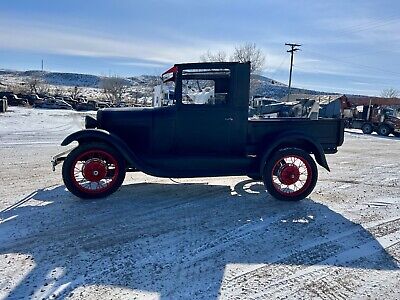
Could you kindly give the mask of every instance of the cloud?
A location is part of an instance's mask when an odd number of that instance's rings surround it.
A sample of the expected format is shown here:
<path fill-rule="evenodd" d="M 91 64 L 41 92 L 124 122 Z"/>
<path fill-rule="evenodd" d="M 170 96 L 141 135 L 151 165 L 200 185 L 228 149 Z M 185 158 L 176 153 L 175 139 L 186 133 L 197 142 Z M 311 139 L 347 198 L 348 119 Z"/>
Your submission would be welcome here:
<path fill-rule="evenodd" d="M 118 62 L 114 63 L 115 65 L 128 66 L 144 67 L 149 68 L 161 68 L 166 66 L 167 64 L 152 62 L 141 62 L 133 61 L 129 61 L 127 62 Z"/>
<path fill-rule="evenodd" d="M 0 18 L 0 39 L 8 42 L 0 44 L 0 48 L 7 49 L 14 49 L 35 52 L 77 56 L 98 57 L 127 58 L 140 60 L 143 61 L 135 65 L 147 63 L 161 65 L 187 61 L 196 61 L 201 54 L 209 47 L 213 49 L 225 49 L 229 47 L 225 44 L 217 42 L 192 39 L 189 38 L 185 43 L 175 43 L 173 39 L 173 34 L 170 42 L 158 42 L 155 40 L 147 40 L 143 38 L 137 39 L 126 39 L 102 35 L 98 33 L 86 32 L 78 29 L 65 27 L 49 28 L 46 24 L 36 23 L 30 23 L 4 18 Z"/>

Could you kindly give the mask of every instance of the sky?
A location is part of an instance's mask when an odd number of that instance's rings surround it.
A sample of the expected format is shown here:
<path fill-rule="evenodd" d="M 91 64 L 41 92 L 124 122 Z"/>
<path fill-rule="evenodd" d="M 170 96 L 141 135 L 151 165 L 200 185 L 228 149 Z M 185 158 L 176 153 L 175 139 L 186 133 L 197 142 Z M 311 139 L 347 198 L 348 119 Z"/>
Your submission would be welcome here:
<path fill-rule="evenodd" d="M 262 1 L 188 0 L 138 1 L 118 0 L 56 0 L 1 0 L 0 5 L 0 69 L 28 70 L 41 68 L 42 58 L 45 70 L 103 75 L 133 76 L 142 74 L 157 75 L 175 63 L 198 61 L 201 54 L 209 51 L 224 51 L 230 54 L 235 47 L 247 43 L 255 43 L 265 55 L 267 61 L 261 74 L 284 83 L 288 83 L 290 56 L 284 43 L 301 43 L 301 50 L 295 53 L 292 86 L 330 92 L 379 95 L 383 89 L 392 88 L 400 89 L 400 1 L 376 0 L 325 0 L 266 0 Z"/>

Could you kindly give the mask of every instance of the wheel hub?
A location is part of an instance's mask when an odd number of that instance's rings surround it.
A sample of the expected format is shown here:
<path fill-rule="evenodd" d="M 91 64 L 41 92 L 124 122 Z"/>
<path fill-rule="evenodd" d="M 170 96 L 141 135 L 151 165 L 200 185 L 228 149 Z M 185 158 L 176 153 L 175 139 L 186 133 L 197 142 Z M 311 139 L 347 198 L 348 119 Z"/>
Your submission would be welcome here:
<path fill-rule="evenodd" d="M 97 182 L 105 178 L 107 173 L 107 167 L 105 163 L 102 160 L 98 159 L 91 159 L 87 161 L 86 161 L 83 167 L 83 176 L 89 181 L 93 182 Z"/>
<path fill-rule="evenodd" d="M 300 176 L 300 172 L 298 167 L 294 165 L 290 165 L 288 164 L 284 166 L 283 166 L 280 172 L 279 178 L 282 183 L 286 185 L 291 185 L 295 183 L 299 180 Z"/>

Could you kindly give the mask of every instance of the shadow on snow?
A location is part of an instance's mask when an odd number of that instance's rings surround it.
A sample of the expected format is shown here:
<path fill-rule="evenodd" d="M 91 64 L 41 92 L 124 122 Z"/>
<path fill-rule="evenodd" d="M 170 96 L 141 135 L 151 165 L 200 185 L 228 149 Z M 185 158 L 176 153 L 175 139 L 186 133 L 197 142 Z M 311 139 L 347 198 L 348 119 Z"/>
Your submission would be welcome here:
<path fill-rule="evenodd" d="M 189 298 L 217 298 L 221 292 L 221 284 L 242 275 L 238 273 L 226 273 L 227 265 L 246 264 L 249 269 L 263 268 L 254 264 L 267 264 L 271 270 L 275 265 L 300 266 L 304 268 L 315 266 L 334 266 L 367 269 L 397 270 L 398 264 L 366 229 L 350 221 L 326 206 L 308 199 L 294 203 L 279 202 L 271 198 L 260 183 L 248 179 L 237 184 L 232 190 L 230 186 L 199 184 L 160 184 L 154 183 L 125 185 L 116 193 L 106 199 L 83 201 L 74 197 L 61 186 L 51 189 L 38 190 L 0 213 L 3 222 L 0 226 L 0 254 L 17 253 L 31 255 L 35 263 L 31 272 L 14 288 L 9 293 L 9 298 L 27 298 L 41 290 L 42 296 L 49 297 L 58 287 L 59 297 L 65 297 L 77 286 L 100 285 L 117 286 L 134 290 L 156 293 L 163 299 L 182 297 Z M 64 271 L 58 277 L 52 276 L 57 267 Z"/>

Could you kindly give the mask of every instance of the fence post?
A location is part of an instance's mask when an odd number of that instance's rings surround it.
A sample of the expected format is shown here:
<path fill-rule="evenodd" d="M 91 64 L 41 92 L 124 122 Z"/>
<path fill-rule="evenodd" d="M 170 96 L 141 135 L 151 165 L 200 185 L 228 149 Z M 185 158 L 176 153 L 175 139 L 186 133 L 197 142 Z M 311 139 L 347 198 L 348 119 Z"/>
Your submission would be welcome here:
<path fill-rule="evenodd" d="M 0 113 L 6 112 L 8 107 L 7 99 L 3 98 L 4 99 L 0 99 Z"/>

